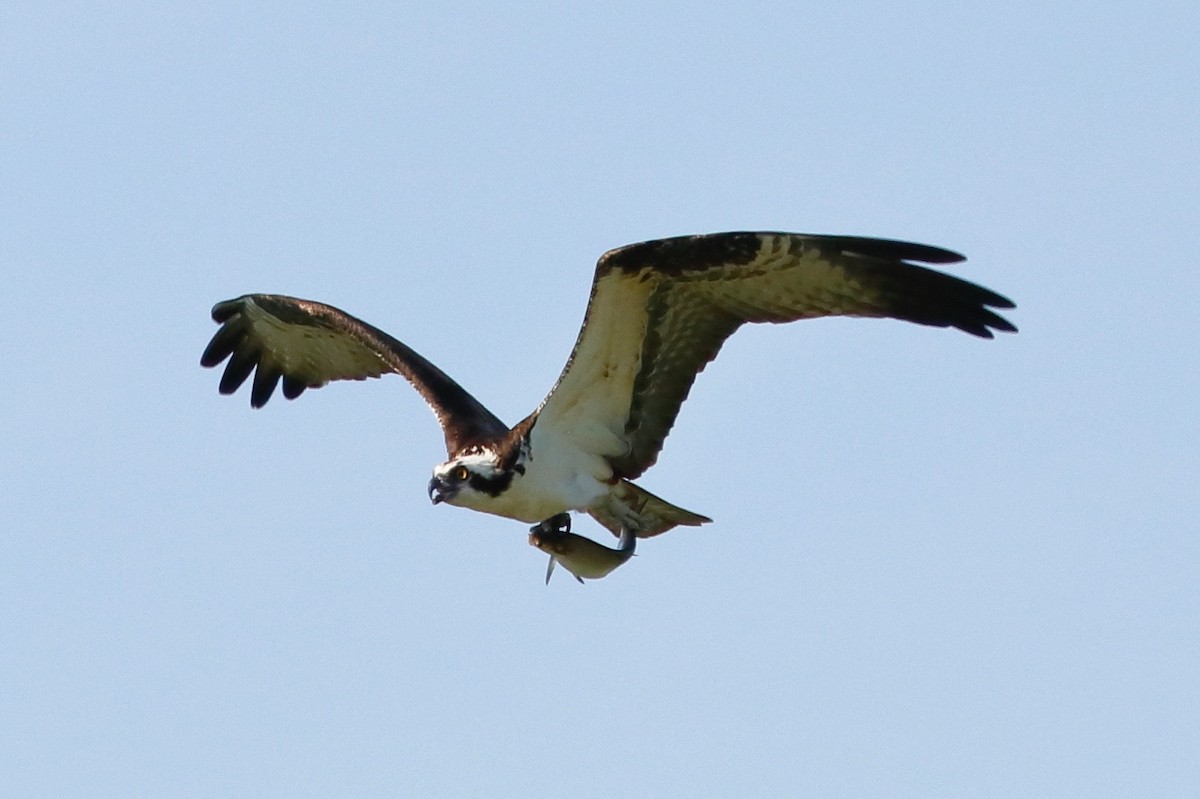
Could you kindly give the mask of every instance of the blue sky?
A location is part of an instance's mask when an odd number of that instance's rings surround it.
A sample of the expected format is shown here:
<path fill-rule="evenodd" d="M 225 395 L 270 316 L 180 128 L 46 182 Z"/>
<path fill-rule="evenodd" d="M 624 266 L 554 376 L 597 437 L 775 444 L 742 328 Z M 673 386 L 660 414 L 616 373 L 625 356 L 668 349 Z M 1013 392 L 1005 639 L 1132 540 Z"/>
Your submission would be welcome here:
<path fill-rule="evenodd" d="M 0 437 L 0 794 L 15 796 L 666 796 L 1195 796 L 1200 788 L 1200 576 L 1197 334 L 1200 162 L 1194 3 L 882 4 L 477 5 L 37 3 L 0 11 L 0 247 L 7 327 L 0 349 L 7 376 Z M 1020 334 L 991 341 L 888 321 L 830 320 L 740 331 L 700 379 L 658 464 L 641 482 L 651 491 L 717 520 L 645 543 L 634 561 L 600 583 L 542 582 L 544 556 L 526 545 L 524 525 L 428 503 L 424 487 L 443 450 L 434 419 L 402 379 L 339 385 L 251 412 L 247 395 L 217 396 L 217 373 L 198 368 L 213 302 L 253 290 L 329 301 L 385 329 L 433 359 L 510 423 L 532 410 L 558 374 L 579 326 L 594 260 L 607 248 L 659 236 L 753 228 L 895 237 L 951 247 L 971 258 L 953 271 L 1014 298 Z"/>

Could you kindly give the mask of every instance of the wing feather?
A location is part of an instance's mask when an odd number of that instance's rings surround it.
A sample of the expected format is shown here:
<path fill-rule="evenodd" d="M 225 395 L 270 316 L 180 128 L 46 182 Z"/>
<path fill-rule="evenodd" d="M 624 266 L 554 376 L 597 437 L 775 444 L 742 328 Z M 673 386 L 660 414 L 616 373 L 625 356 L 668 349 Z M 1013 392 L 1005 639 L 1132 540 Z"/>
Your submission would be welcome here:
<path fill-rule="evenodd" d="M 509 428 L 436 366 L 393 337 L 330 305 L 278 295 L 252 294 L 216 304 L 212 311 L 213 319 L 221 325 L 201 356 L 201 366 L 214 367 L 229 358 L 218 388 L 222 394 L 232 394 L 254 373 L 250 402 L 255 408 L 264 406 L 281 382 L 284 396 L 292 400 L 309 388 L 318 388 L 335 380 L 362 380 L 393 372 L 406 378 L 429 404 L 444 431 L 447 449 L 451 454 L 472 443 L 504 434 Z"/>
<path fill-rule="evenodd" d="M 585 448 L 599 426 L 624 443 L 624 452 L 604 452 L 618 477 L 634 479 L 653 464 L 696 377 L 734 331 L 744 322 L 784 322 L 828 316 L 890 317 L 925 325 L 957 328 L 978 337 L 993 338 L 993 330 L 1015 332 L 1016 327 L 990 309 L 1015 307 L 1011 301 L 983 287 L 909 262 L 944 264 L 964 260 L 958 253 L 927 245 L 880 239 L 776 233 L 727 233 L 648 241 L 608 252 L 598 262 L 584 325 L 565 369 L 540 409 L 539 426 L 548 424 Z"/>

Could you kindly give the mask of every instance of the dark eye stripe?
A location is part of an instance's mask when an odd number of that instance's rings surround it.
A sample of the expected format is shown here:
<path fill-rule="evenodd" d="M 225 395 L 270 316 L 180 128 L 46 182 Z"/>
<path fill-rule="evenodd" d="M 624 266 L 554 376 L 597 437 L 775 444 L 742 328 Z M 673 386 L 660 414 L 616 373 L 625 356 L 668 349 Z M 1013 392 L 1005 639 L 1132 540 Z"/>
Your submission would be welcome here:
<path fill-rule="evenodd" d="M 502 472 L 491 478 L 486 478 L 476 474 L 470 474 L 469 484 L 475 491 L 495 497 L 507 490 L 513 479 L 514 472 L 510 470 Z"/>

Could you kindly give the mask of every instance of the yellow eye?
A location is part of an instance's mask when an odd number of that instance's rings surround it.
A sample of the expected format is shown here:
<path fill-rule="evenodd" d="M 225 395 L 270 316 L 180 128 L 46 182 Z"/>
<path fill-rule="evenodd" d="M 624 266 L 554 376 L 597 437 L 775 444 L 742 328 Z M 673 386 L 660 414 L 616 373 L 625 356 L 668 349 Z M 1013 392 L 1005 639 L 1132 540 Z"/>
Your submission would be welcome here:
<path fill-rule="evenodd" d="M 459 482 L 465 482 L 469 476 L 469 470 L 463 465 L 459 465 L 453 470 L 452 475 L 453 479 Z"/>

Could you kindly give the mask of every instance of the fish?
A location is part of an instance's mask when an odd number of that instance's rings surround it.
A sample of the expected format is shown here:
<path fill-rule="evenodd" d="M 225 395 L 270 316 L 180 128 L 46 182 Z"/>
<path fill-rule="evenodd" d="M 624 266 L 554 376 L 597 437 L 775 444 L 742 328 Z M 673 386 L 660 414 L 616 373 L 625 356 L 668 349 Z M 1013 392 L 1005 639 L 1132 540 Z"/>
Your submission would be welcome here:
<path fill-rule="evenodd" d="M 560 565 L 569 572 L 582 584 L 585 578 L 592 580 L 603 578 L 625 563 L 635 554 L 636 536 L 628 529 L 623 530 L 616 549 L 610 548 L 583 536 L 545 525 L 537 525 L 530 529 L 529 544 L 550 555 L 544 582 L 548 584 L 556 565 Z"/>

